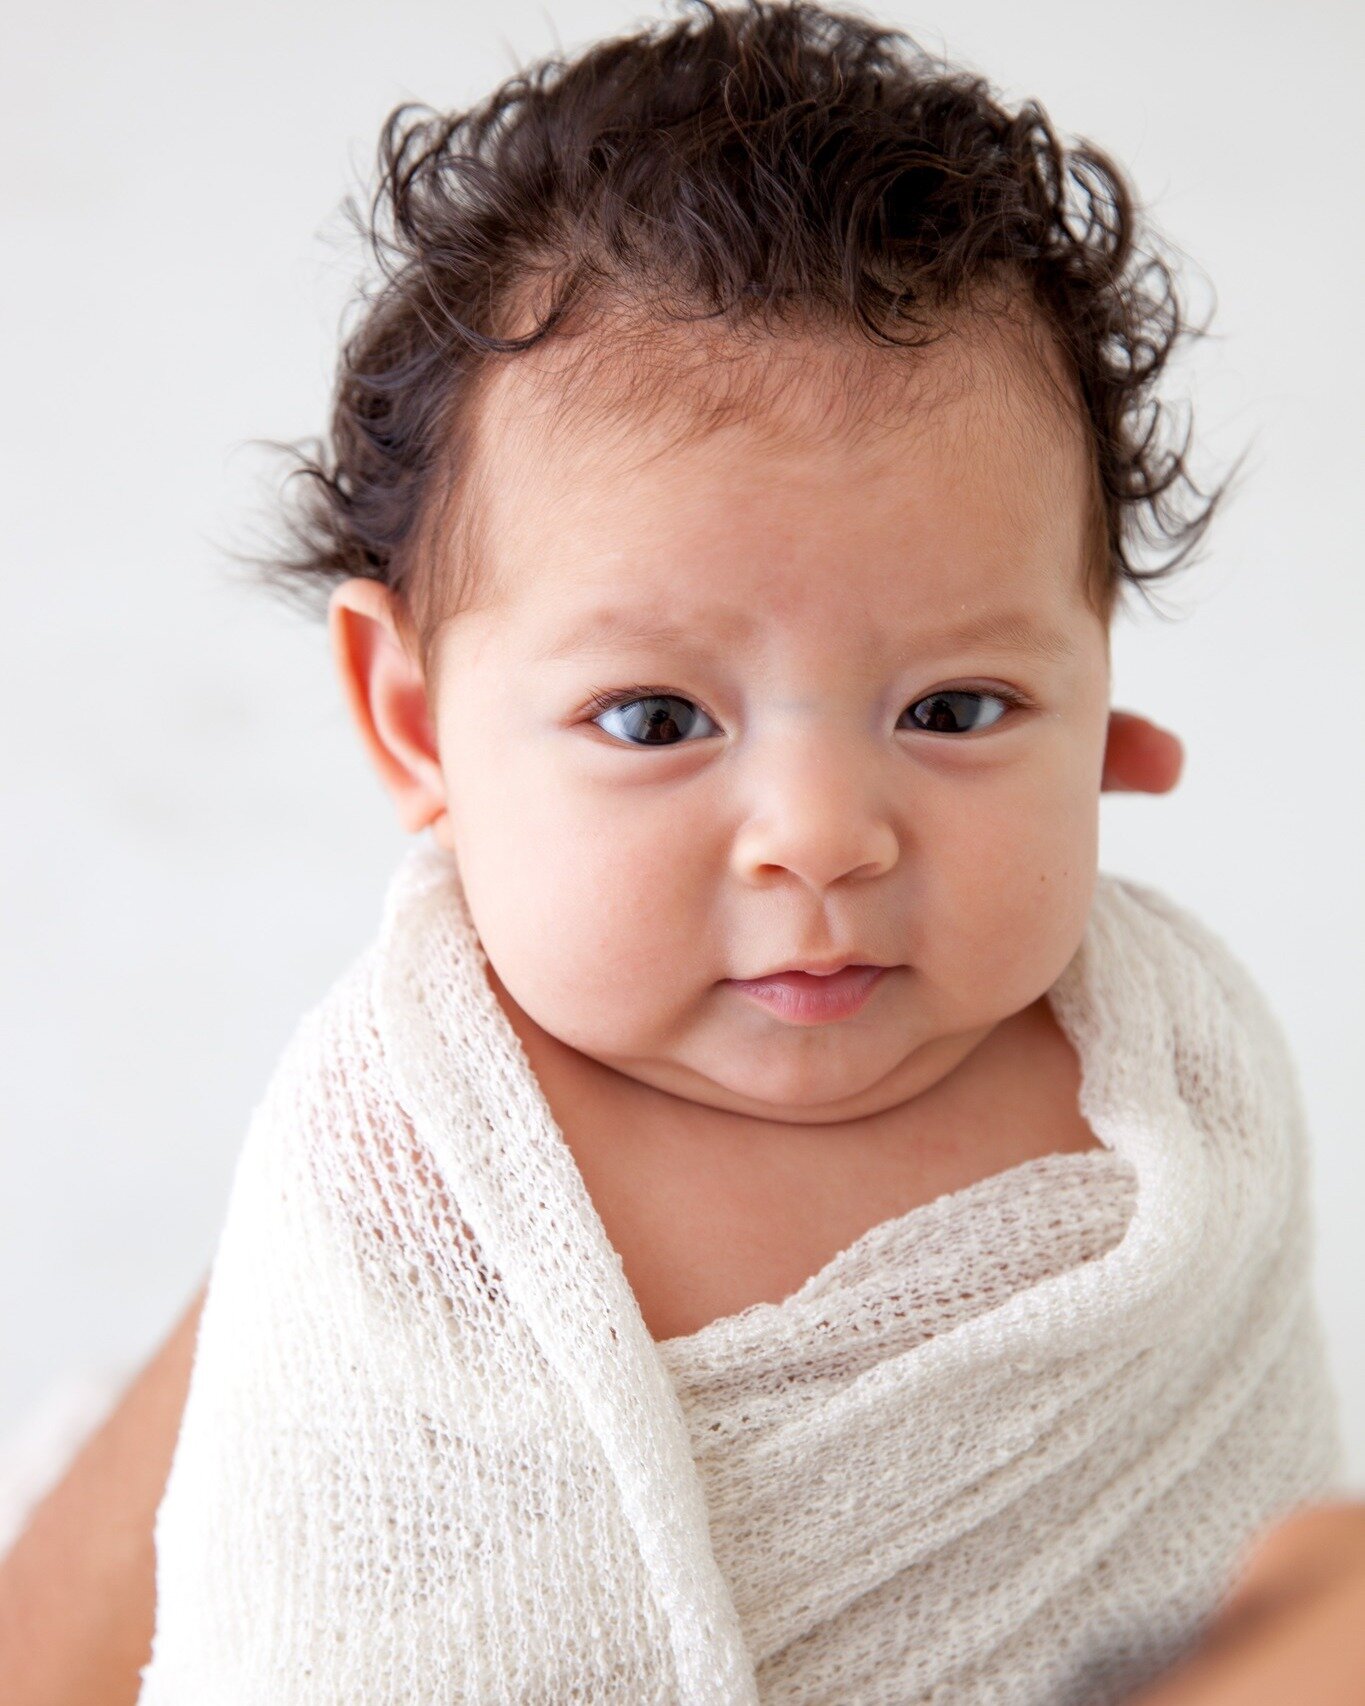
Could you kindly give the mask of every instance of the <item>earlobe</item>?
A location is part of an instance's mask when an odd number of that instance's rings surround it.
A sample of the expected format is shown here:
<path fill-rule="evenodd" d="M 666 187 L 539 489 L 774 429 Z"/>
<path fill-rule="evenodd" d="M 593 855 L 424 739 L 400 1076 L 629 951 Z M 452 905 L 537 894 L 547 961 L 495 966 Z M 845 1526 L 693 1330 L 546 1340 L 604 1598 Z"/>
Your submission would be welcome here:
<path fill-rule="evenodd" d="M 354 576 L 332 590 L 327 621 L 333 657 L 345 697 L 364 746 L 398 810 L 401 826 L 414 833 L 445 815 L 446 807 L 444 784 L 420 661 L 403 641 L 392 590 L 379 581 Z"/>

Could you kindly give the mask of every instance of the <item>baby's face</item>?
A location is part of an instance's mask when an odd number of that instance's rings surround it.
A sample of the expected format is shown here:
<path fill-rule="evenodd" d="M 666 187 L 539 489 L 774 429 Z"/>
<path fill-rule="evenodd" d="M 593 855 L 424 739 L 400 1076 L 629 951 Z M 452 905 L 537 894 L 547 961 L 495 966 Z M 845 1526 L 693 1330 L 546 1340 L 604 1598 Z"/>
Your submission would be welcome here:
<path fill-rule="evenodd" d="M 1099 795 L 1109 701 L 1108 633 L 1083 596 L 1085 449 L 1048 399 L 990 350 L 968 346 L 942 357 L 964 381 L 880 438 L 815 427 L 801 404 L 664 451 L 646 426 L 609 438 L 494 424 L 488 538 L 500 588 L 492 605 L 451 620 L 436 646 L 436 735 L 449 812 L 433 832 L 454 853 L 501 1000 L 583 1055 L 683 1101 L 768 1119 L 822 1124 L 891 1110 L 951 1070 L 1001 1021 L 1040 997 L 1063 970 L 1083 935 L 1097 872 Z M 838 956 L 891 965 L 853 1016 L 798 1024 L 756 1004 L 727 981 Z"/>

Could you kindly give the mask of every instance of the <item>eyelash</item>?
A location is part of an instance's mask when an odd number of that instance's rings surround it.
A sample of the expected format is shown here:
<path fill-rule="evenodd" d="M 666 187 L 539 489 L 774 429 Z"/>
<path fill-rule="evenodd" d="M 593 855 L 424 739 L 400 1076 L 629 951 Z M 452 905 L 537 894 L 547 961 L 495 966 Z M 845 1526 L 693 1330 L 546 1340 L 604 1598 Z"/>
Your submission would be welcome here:
<path fill-rule="evenodd" d="M 602 689 L 592 692 L 584 707 L 591 717 L 640 699 L 657 698 L 674 698 L 690 704 L 696 703 L 682 695 L 654 684 L 637 684 L 613 690 Z M 1031 701 L 1017 691 L 1002 687 L 980 687 L 964 686 L 934 690 L 939 693 L 953 692 L 998 699 L 1010 709 L 1021 710 L 1031 708 Z M 637 750 L 648 750 L 643 744 L 617 740 L 618 745 Z M 917 704 L 936 695 L 931 692 L 910 703 Z M 963 735 L 949 735 L 950 739 L 963 739 Z M 684 741 L 673 744 L 677 746 L 696 743 Z M 1006 720 L 1002 716 L 991 728 Z M 935 731 L 920 730 L 927 734 Z"/>

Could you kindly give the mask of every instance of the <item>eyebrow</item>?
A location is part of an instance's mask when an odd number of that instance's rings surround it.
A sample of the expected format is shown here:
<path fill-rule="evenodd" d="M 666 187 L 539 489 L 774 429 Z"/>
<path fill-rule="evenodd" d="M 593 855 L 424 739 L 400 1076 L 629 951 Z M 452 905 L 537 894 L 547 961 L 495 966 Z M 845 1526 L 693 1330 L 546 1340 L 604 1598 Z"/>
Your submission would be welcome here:
<path fill-rule="evenodd" d="M 617 647 L 654 645 L 692 651 L 703 649 L 711 635 L 726 645 L 746 638 L 759 625 L 756 617 L 742 611 L 721 611 L 712 626 L 684 625 L 653 611 L 598 608 L 587 611 L 535 655 L 538 662 L 602 652 Z M 1075 643 L 1065 632 L 1026 609 L 989 612 L 963 621 L 925 637 L 921 645 L 936 652 L 981 645 L 1063 661 L 1075 655 Z"/>

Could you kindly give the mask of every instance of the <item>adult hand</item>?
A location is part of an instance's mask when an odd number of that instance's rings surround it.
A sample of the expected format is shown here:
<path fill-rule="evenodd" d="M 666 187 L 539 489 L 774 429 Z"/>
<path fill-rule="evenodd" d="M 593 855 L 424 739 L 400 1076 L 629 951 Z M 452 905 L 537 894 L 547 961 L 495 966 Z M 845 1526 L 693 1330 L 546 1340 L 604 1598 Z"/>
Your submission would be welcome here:
<path fill-rule="evenodd" d="M 1178 737 L 1137 714 L 1120 710 L 1111 710 L 1101 786 L 1104 791 L 1130 791 L 1161 793 L 1171 790 L 1179 779 L 1183 764 L 1183 747 Z"/>
<path fill-rule="evenodd" d="M 1365 1501 L 1321 1503 L 1300 1510 L 1256 1538 L 1233 1589 L 1192 1656 L 1128 1702 L 1126 1706 L 1283 1706 L 1296 1700 L 1316 1706 L 1360 1706 L 1365 1699 Z"/>

